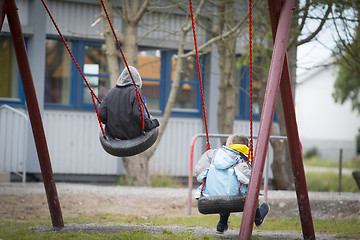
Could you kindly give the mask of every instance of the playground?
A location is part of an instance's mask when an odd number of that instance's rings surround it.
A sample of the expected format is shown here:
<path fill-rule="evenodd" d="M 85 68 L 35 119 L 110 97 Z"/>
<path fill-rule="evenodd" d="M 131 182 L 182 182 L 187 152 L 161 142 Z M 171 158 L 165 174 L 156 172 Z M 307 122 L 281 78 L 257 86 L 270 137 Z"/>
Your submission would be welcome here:
<path fill-rule="evenodd" d="M 302 159 L 302 149 L 297 128 L 286 49 L 293 9 L 295 1 L 286 1 L 275 4 L 269 3 L 269 11 L 273 33 L 274 47 L 261 117 L 256 150 L 253 149 L 252 90 L 252 5 L 250 0 L 249 5 L 250 101 L 250 137 L 247 143 L 240 143 L 248 150 L 239 156 L 248 169 L 251 165 L 252 178 L 237 184 L 235 189 L 242 194 L 233 196 L 231 200 L 245 199 L 243 206 L 235 211 L 223 207 L 235 205 L 225 194 L 212 195 L 203 193 L 207 179 L 210 179 L 211 168 L 202 179 L 201 197 L 198 206 L 204 201 L 211 201 L 215 208 L 207 204 L 212 210 L 208 212 L 199 211 L 204 214 L 227 214 L 224 226 L 218 233 L 224 233 L 228 228 L 229 213 L 240 212 L 232 215 L 233 226 L 230 221 L 229 231 L 223 235 L 216 234 L 211 223 L 202 224 L 205 219 L 210 220 L 212 216 L 203 216 L 197 210 L 196 201 L 187 205 L 187 197 L 195 194 L 186 189 L 108 186 L 61 183 L 56 186 L 53 178 L 50 159 L 38 104 L 33 101 L 36 97 L 28 61 L 18 62 L 39 160 L 43 183 L 33 183 L 26 185 L 11 183 L 2 184 L 0 188 L 1 217 L 4 237 L 12 236 L 18 239 L 17 230 L 8 226 L 6 221 L 10 220 L 15 225 L 22 221 L 29 225 L 21 231 L 33 234 L 50 233 L 99 234 L 100 238 L 107 238 L 106 234 L 122 234 L 126 232 L 144 233 L 147 238 L 152 238 L 154 234 L 185 233 L 188 239 L 197 236 L 207 239 L 212 237 L 247 239 L 315 239 L 315 231 L 318 239 L 359 239 L 359 194 L 347 193 L 308 193 Z M 269 203 L 272 209 L 268 215 L 269 206 L 257 209 L 258 200 L 263 201 L 260 191 L 261 182 L 275 108 L 277 94 L 280 89 L 281 94 L 289 149 L 296 191 L 280 191 L 266 192 L 265 202 Z M 89 89 L 101 131 L 100 140 L 105 151 L 114 156 L 125 157 L 136 155 L 148 149 L 157 139 L 159 122 L 153 129 L 145 129 L 145 118 L 152 119 L 138 87 L 142 84 L 135 82 L 120 45 L 103 1 L 100 1 L 134 87 L 141 115 L 141 135 L 135 138 L 125 139 L 106 134 L 102 124 L 110 125 L 102 120 L 96 105 L 101 102 L 92 89 L 60 31 L 45 2 L 42 2 L 57 31 Z M 210 146 L 195 30 L 192 2 L 189 1 L 204 122 L 206 137 L 206 150 L 211 150 Z M 7 13 L 12 36 L 23 36 L 16 10 L 15 1 L 4 4 L 2 19 Z M 26 55 L 23 39 L 13 38 L 17 57 Z M 53 226 L 28 223 L 33 219 L 47 219 L 49 210 Z M 268 227 L 253 230 L 254 216 L 256 226 L 260 226 L 267 215 Z M 325 226 L 331 222 L 333 226 L 330 230 Z M 189 179 L 193 176 L 191 163 Z M 242 193 L 242 187 L 246 187 L 246 191 Z M 187 207 L 191 207 L 192 211 L 186 211 Z M 67 217 L 64 224 L 63 215 Z M 282 223 L 277 225 L 279 218 Z M 154 220 L 161 221 L 154 224 Z"/>
<path fill-rule="evenodd" d="M 188 215 L 187 206 L 188 189 L 184 188 L 157 188 L 117 186 L 105 186 L 80 184 L 58 183 L 57 186 L 63 215 L 67 218 L 79 218 L 88 219 L 92 223 L 68 222 L 60 232 L 74 231 L 74 232 L 111 234 L 123 231 L 137 231 L 142 230 L 150 232 L 162 232 L 166 229 L 173 232 L 180 232 L 190 228 L 194 235 L 207 235 L 222 236 L 215 233 L 215 225 L 218 219 L 214 218 L 214 227 L 203 227 L 201 223 L 203 218 L 209 217 L 200 214 L 197 209 L 196 202 L 193 203 L 191 216 Z M 29 183 L 25 185 L 20 183 L 1 183 L 0 188 L 0 220 L 10 220 L 25 221 L 32 218 L 49 217 L 49 211 L 45 196 L 45 192 L 42 183 Z M 317 229 L 316 220 L 350 220 L 358 219 L 360 212 L 360 196 L 356 193 L 345 193 L 309 192 L 312 214 L 315 224 L 316 239 L 342 239 L 345 233 L 330 233 Z M 260 236 L 264 239 L 302 239 L 302 235 L 299 220 L 297 222 L 299 231 L 284 231 L 280 230 L 272 231 L 267 230 L 273 219 L 299 219 L 299 214 L 295 192 L 287 191 L 268 191 L 268 201 L 271 207 L 269 214 L 263 226 L 258 228 L 254 227 L 253 237 Z M 239 221 L 230 219 L 230 229 L 222 237 L 237 239 Z M 196 217 L 200 224 L 183 226 L 175 223 L 177 219 Z M 34 226 L 33 231 L 53 231 L 53 228 L 46 224 L 41 226 Z M 166 224 L 155 225 L 148 221 L 150 219 L 165 219 Z M 237 217 L 243 215 L 239 213 Z"/>

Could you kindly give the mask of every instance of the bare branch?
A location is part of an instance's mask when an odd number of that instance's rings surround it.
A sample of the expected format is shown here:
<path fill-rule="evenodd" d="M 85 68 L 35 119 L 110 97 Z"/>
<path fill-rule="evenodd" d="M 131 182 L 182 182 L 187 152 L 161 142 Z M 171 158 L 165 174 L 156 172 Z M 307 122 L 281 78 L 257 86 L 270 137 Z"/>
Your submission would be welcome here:
<path fill-rule="evenodd" d="M 331 4 L 328 4 L 328 6 L 327 10 L 318 27 L 314 32 L 304 39 L 301 40 L 296 43 L 296 46 L 299 46 L 312 40 L 321 30 L 327 20 L 329 15 L 331 12 L 332 8 Z"/>
<path fill-rule="evenodd" d="M 241 21 L 235 26 L 227 32 L 211 39 L 206 42 L 200 46 L 199 45 L 198 51 L 200 51 L 206 48 L 217 41 L 221 39 L 225 39 L 235 32 L 246 22 L 247 18 L 245 18 Z M 187 57 L 195 54 L 194 50 L 193 50 L 179 57 Z"/>
<path fill-rule="evenodd" d="M 138 44 L 140 42 L 152 32 L 159 28 L 164 22 L 168 20 L 168 18 L 172 15 L 173 11 L 173 10 L 165 17 L 164 18 L 164 19 L 155 26 L 148 31 L 135 42 Z"/>
<path fill-rule="evenodd" d="M 141 7 L 137 12 L 133 20 L 136 24 L 137 23 L 139 22 L 146 11 L 148 6 L 149 6 L 150 2 L 150 0 L 146 0 Z M 135 3 L 134 1 L 134 5 L 135 7 Z M 136 12 L 136 9 L 132 9 L 135 10 Z"/>
<path fill-rule="evenodd" d="M 204 5 L 206 1 L 207 0 L 202 0 L 199 4 L 199 5 L 196 11 L 195 12 L 194 17 L 194 21 L 195 23 L 197 19 L 200 13 L 200 12 Z M 184 32 L 188 32 L 191 29 L 192 25 L 191 21 L 190 21 L 187 26 L 186 25 L 183 29 Z"/>
<path fill-rule="evenodd" d="M 304 13 L 301 19 L 301 24 L 299 26 L 299 31 L 301 32 L 303 28 L 305 25 L 306 20 L 308 16 L 310 4 L 310 1 L 308 0 L 306 0 L 306 4 L 304 8 Z"/>
<path fill-rule="evenodd" d="M 122 12 L 123 20 L 126 22 L 130 21 L 129 20 L 129 0 L 123 0 L 122 3 Z"/>

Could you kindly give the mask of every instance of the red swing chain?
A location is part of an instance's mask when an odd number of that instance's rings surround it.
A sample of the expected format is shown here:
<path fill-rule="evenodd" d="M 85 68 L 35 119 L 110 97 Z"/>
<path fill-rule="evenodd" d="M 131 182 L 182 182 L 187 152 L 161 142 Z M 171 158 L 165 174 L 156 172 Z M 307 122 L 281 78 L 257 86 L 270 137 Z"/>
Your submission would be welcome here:
<path fill-rule="evenodd" d="M 69 47 L 58 26 L 57 25 L 49 9 L 44 1 L 45 0 L 41 0 L 53 24 L 62 40 L 65 46 L 71 57 L 77 68 L 90 92 L 95 110 L 96 112 L 99 123 L 103 136 L 105 136 L 105 133 L 103 127 L 101 123 L 100 117 L 98 111 L 95 100 L 96 99 L 98 103 L 102 103 L 101 102 L 92 89 L 85 77 L 80 67 L 72 53 L 72 52 Z"/>
<path fill-rule="evenodd" d="M 132 81 L 135 87 L 136 92 L 138 101 L 139 104 L 142 117 L 142 126 L 143 132 L 145 127 L 144 122 L 144 113 L 141 102 L 142 103 L 145 104 L 144 105 L 148 115 L 149 115 L 149 112 L 137 86 L 135 82 L 123 52 L 121 47 L 114 29 L 112 23 L 110 19 L 104 3 L 103 0 L 100 0 L 105 14 L 107 18 L 109 24 L 118 47 L 120 51 L 125 64 L 127 68 Z"/>
<path fill-rule="evenodd" d="M 205 129 L 206 133 L 206 137 L 207 143 L 206 141 L 207 146 L 206 147 L 206 151 L 210 149 L 210 145 L 209 138 L 207 123 L 205 106 L 204 102 L 204 98 L 202 82 L 200 68 L 198 52 L 196 37 L 195 28 L 194 18 L 193 13 L 192 2 L 191 0 L 189 1 L 192 24 L 193 34 L 195 48 L 197 64 L 198 73 L 200 92 L 201 90 L 201 98 L 202 106 L 204 121 Z"/>
<path fill-rule="evenodd" d="M 190 9 L 192 24 L 193 34 L 195 49 L 196 54 L 197 66 L 198 72 L 199 84 L 201 95 L 202 108 L 203 112 L 204 122 L 206 134 L 206 145 L 206 151 L 210 149 L 210 145 L 209 138 L 207 123 L 205 106 L 204 102 L 204 98 L 202 82 L 200 69 L 198 52 L 197 45 L 195 27 L 194 18 L 193 13 L 192 2 L 191 0 L 189 1 Z M 201 191 L 201 195 L 202 194 L 205 186 L 206 178 L 206 176 L 203 180 Z"/>
<path fill-rule="evenodd" d="M 253 89 L 252 82 L 253 82 L 252 75 L 252 2 L 253 1 L 249 0 L 249 79 L 250 87 L 249 85 L 250 91 L 250 135 L 249 148 L 249 152 L 247 161 L 247 165 L 249 165 L 250 161 L 253 161 L 253 107 L 252 109 L 253 104 L 253 100 L 252 98 L 253 94 L 252 87 Z M 240 181 L 239 188 L 239 193 L 241 193 L 241 188 L 242 184 Z"/>
<path fill-rule="evenodd" d="M 249 69 L 250 95 L 250 133 L 249 152 L 247 164 L 249 165 L 249 160 L 253 161 L 253 83 L 252 64 L 252 60 L 253 62 L 252 55 L 252 0 L 249 0 Z"/>

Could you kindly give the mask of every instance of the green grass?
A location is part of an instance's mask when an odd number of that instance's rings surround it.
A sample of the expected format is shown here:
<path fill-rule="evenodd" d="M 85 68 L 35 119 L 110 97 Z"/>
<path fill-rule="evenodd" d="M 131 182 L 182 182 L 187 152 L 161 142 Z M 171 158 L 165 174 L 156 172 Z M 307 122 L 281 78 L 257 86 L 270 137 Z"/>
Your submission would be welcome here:
<path fill-rule="evenodd" d="M 20 221 L 16 220 L 0 221 L 0 239 L 26 239 L 30 240 L 41 239 L 129 239 L 163 239 L 165 240 L 190 239 L 196 240 L 201 239 L 216 239 L 209 235 L 203 236 L 198 236 L 192 235 L 192 231 L 190 227 L 184 227 L 184 231 L 178 233 L 174 233 L 166 229 L 161 232 L 156 234 L 152 234 L 146 231 L 140 230 L 129 232 L 122 231 L 116 234 L 104 234 L 99 233 L 89 234 L 82 232 L 57 233 L 53 232 L 41 233 L 32 231 L 31 228 L 37 226 L 50 226 L 51 222 L 49 218 L 29 218 Z M 193 216 L 177 218 L 155 218 L 143 219 L 130 216 L 120 215 L 99 214 L 95 216 L 83 216 L 71 218 L 64 218 L 65 224 L 70 223 L 113 222 L 131 224 L 171 225 L 194 226 L 201 226 L 215 228 L 218 219 L 218 215 L 213 215 Z M 351 220 L 313 220 L 315 232 L 340 233 L 342 238 L 360 238 L 360 231 L 358 227 L 360 224 L 360 219 L 355 219 Z M 268 218 L 260 228 L 253 227 L 258 230 L 278 231 L 301 231 L 301 224 L 299 219 L 285 218 L 278 219 Z M 240 228 L 241 220 L 241 216 L 231 214 L 229 228 L 237 230 Z M 251 239 L 257 239 L 255 236 Z"/>
<path fill-rule="evenodd" d="M 338 182 L 339 177 L 337 172 L 330 171 L 328 172 L 306 172 L 306 176 L 307 186 L 309 191 L 330 192 L 338 192 Z M 304 159 L 304 165 L 314 167 L 320 167 L 339 168 L 338 164 L 332 160 L 321 160 L 318 156 L 313 156 L 307 159 Z M 358 192 L 359 190 L 354 178 L 351 174 L 342 174 L 342 192 Z M 354 158 L 354 159 L 343 162 L 343 168 L 360 169 L 360 158 Z"/>
<path fill-rule="evenodd" d="M 184 187 L 182 183 L 176 178 L 170 176 L 160 175 L 152 175 L 150 178 L 152 187 L 164 187 L 177 188 Z"/>
<path fill-rule="evenodd" d="M 338 180 L 339 178 L 337 173 L 329 172 L 307 172 L 306 175 L 306 179 L 308 190 L 308 191 L 327 192 L 337 192 L 338 190 L 338 184 L 339 186 Z M 345 192 L 358 192 L 359 190 L 355 180 L 352 175 L 342 175 L 342 191 Z"/>
<path fill-rule="evenodd" d="M 175 188 L 186 187 L 180 180 L 176 178 L 171 176 L 161 175 L 151 175 L 150 177 L 151 187 L 164 187 Z M 125 186 L 129 185 L 126 181 L 126 177 L 125 175 L 121 175 L 119 178 L 117 183 L 116 184 L 121 186 Z M 131 186 L 134 184 L 130 184 Z"/>
<path fill-rule="evenodd" d="M 50 219 L 46 222 L 42 219 L 30 219 L 27 221 L 0 221 L 0 239 L 13 240 L 24 239 L 28 240 L 47 239 L 65 240 L 72 239 L 77 239 L 81 240 L 86 239 L 92 240 L 105 239 L 110 239 L 108 240 L 117 239 L 141 240 L 145 239 L 178 240 L 188 239 L 191 240 L 212 239 L 216 239 L 207 235 L 203 236 L 193 236 L 191 230 L 186 229 L 179 233 L 174 233 L 166 229 L 159 233 L 154 234 L 147 231 L 141 230 L 137 230 L 132 232 L 122 231 L 115 234 L 96 233 L 92 234 L 88 234 L 80 231 L 78 232 L 59 233 L 53 232 L 34 232 L 31 228 L 38 226 L 49 226 Z M 83 223 L 83 219 L 79 221 Z"/>
<path fill-rule="evenodd" d="M 304 164 L 305 166 L 322 167 L 330 167 L 337 168 L 339 167 L 339 163 L 340 162 L 329 159 L 322 160 L 317 156 L 313 156 L 309 158 L 304 158 Z M 348 160 L 343 161 L 342 167 L 345 168 L 356 169 L 360 169 L 360 158 L 358 157 L 359 158 L 355 158 Z"/>

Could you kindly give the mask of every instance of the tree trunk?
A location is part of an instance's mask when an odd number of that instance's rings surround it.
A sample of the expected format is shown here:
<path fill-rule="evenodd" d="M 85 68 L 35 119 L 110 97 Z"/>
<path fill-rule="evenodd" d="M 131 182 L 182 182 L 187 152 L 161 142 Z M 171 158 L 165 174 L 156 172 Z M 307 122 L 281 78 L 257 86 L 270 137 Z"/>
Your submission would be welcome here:
<path fill-rule="evenodd" d="M 116 43 L 108 21 L 104 21 L 104 27 L 105 49 L 106 57 L 110 79 L 110 88 L 115 86 L 120 73 L 118 62 L 118 58 L 117 54 Z M 104 4 L 107 10 L 109 17 L 112 21 L 113 18 L 112 9 L 112 1 L 110 0 L 103 0 Z M 103 11 L 103 19 L 106 19 L 105 13 Z"/>
<path fill-rule="evenodd" d="M 149 159 L 143 157 L 139 154 L 134 156 L 128 157 L 124 157 L 122 158 L 124 166 L 126 170 L 126 181 L 128 185 L 135 186 L 150 186 L 149 165 Z"/>
<path fill-rule="evenodd" d="M 124 46 L 124 53 L 126 57 L 126 60 L 129 66 L 131 65 L 132 66 L 137 67 L 137 56 L 138 52 L 137 37 L 137 25 L 136 25 L 132 23 L 125 24 L 125 25 Z M 124 69 L 126 66 L 124 63 L 123 65 Z"/>
<path fill-rule="evenodd" d="M 220 62 L 219 60 L 220 76 L 219 94 L 220 93 L 218 104 L 218 129 L 219 133 L 231 134 L 233 131 L 234 120 L 235 110 L 235 91 L 234 68 L 235 63 L 236 41 L 236 35 L 232 35 L 225 40 L 220 40 L 216 42 L 217 50 L 219 52 Z M 218 21 L 218 25 L 216 27 L 217 31 L 216 34 L 221 35 L 224 28 L 228 31 L 233 27 L 235 22 L 234 18 L 234 14 L 235 6 L 234 8 L 235 1 L 230 1 L 226 2 L 221 2 L 225 5 L 218 7 L 218 14 L 219 18 L 224 17 Z"/>

